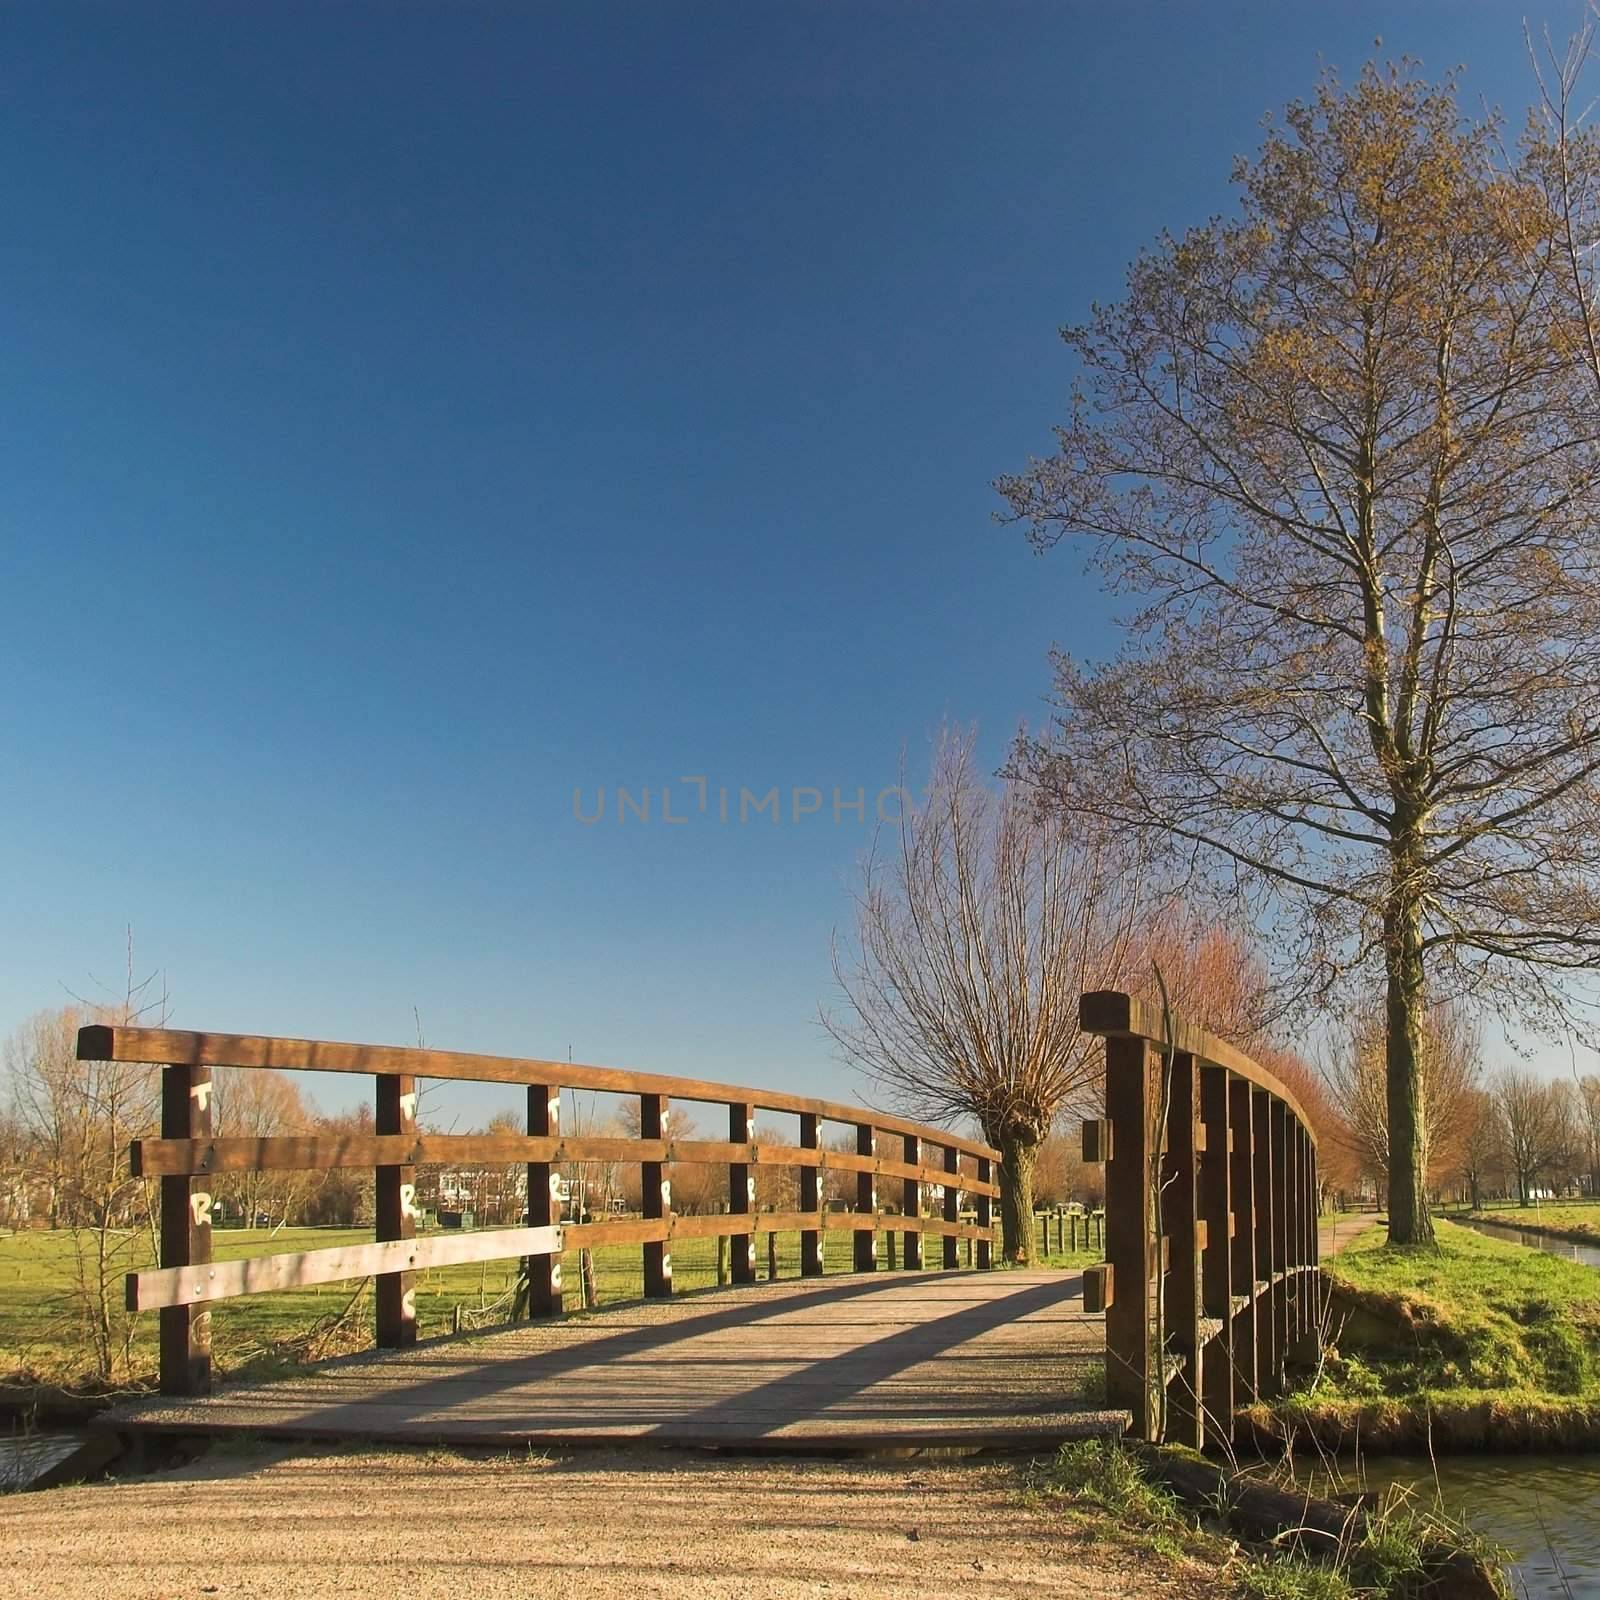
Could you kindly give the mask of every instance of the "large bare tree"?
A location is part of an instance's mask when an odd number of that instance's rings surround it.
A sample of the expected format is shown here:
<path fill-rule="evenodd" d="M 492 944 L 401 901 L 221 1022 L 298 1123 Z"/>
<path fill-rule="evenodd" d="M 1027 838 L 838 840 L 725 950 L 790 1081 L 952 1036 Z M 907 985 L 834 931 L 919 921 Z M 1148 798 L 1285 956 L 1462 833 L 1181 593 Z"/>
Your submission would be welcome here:
<path fill-rule="evenodd" d="M 1063 811 L 1161 840 L 1215 890 L 1238 896 L 1271 930 L 1279 976 L 1324 999 L 1342 986 L 1383 987 L 1391 1233 L 1402 1244 L 1432 1238 L 1424 1187 L 1423 1020 L 1434 1001 L 1469 995 L 1533 1026 L 1561 1027 L 1570 1017 L 1572 975 L 1600 966 L 1600 805 L 1600 452 L 1591 325 L 1593 254 L 1569 248 L 1552 139 L 1539 132 L 1509 154 L 1496 124 L 1464 122 L 1453 85 L 1369 66 L 1348 89 L 1330 74 L 1268 129 L 1258 158 L 1237 164 L 1238 214 L 1156 242 L 1130 268 L 1126 296 L 1063 335 L 1080 362 L 1081 386 L 1055 453 L 999 486 L 1040 549 L 1077 534 L 1132 603 L 1124 650 L 1109 663 L 1056 658 L 1056 721 L 1021 761 Z"/>
<path fill-rule="evenodd" d="M 1002 1154 L 999 1173 L 1003 1250 L 1008 1261 L 1027 1261 L 1031 1254 L 1033 1175 L 1037 1151 L 1063 1110 L 1093 1105 L 1104 1071 L 1099 1041 L 1078 1031 L 1078 1006 L 1082 992 L 1110 985 L 1126 969 L 1140 887 L 1137 860 L 1060 817 L 1042 816 L 1022 787 L 992 783 L 976 772 L 970 736 L 945 731 L 936 745 L 929 784 L 920 804 L 905 807 L 885 849 L 870 856 L 857 897 L 855 940 L 834 946 L 834 971 L 848 1004 L 822 1020 L 847 1057 L 894 1103 L 918 1118 L 949 1123 L 973 1119 Z"/>
<path fill-rule="evenodd" d="M 1434 1005 L 1423 1020 L 1418 1067 L 1421 1104 L 1419 1166 L 1430 1182 L 1436 1183 L 1450 1164 L 1459 1162 L 1458 1140 L 1467 1132 L 1472 1096 L 1482 1072 L 1480 1030 L 1460 1006 Z M 1380 1186 L 1388 1186 L 1390 1163 L 1389 1113 L 1385 1065 L 1385 1018 L 1376 1010 L 1361 1016 L 1328 1075 L 1328 1086 L 1341 1123 L 1338 1135 Z"/>

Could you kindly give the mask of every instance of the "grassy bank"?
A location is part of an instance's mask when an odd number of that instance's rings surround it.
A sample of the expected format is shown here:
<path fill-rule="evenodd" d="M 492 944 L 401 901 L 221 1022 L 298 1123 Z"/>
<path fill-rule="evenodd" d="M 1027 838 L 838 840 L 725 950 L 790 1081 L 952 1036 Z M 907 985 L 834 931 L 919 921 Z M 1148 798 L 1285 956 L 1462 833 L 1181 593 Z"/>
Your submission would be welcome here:
<path fill-rule="evenodd" d="M 83 1386 L 91 1373 L 81 1297 L 75 1290 L 77 1252 L 72 1235 L 64 1231 L 27 1231 L 0 1238 L 0 1384 L 35 1383 L 67 1388 Z M 365 1347 L 371 1343 L 371 1290 L 354 1281 L 310 1286 L 225 1302 L 213 1309 L 213 1357 L 224 1374 Z M 503 1299 L 514 1283 L 519 1263 L 509 1260 L 431 1270 L 417 1275 L 418 1333 L 425 1338 L 449 1332 L 458 1305 L 468 1316 Z M 213 1254 L 218 1261 L 327 1247 L 371 1239 L 371 1229 L 216 1230 Z M 643 1287 L 640 1247 L 617 1245 L 594 1251 L 596 1285 L 601 1306 L 641 1298 Z M 686 1239 L 675 1242 L 672 1253 L 674 1289 L 684 1293 L 716 1284 L 716 1240 Z M 158 1319 L 151 1313 L 134 1318 L 131 1373 L 118 1375 L 121 1387 L 135 1387 L 154 1378 Z M 827 1272 L 851 1271 L 853 1241 L 849 1232 L 827 1231 L 823 1238 Z M 778 1234 L 779 1277 L 799 1276 L 799 1234 Z M 577 1253 L 569 1252 L 562 1262 L 569 1310 L 580 1304 Z M 129 1239 L 128 1266 L 152 1265 L 146 1239 Z M 758 1240 L 758 1265 L 762 1279 L 768 1274 L 765 1238 Z M 888 1266 L 886 1236 L 880 1232 L 877 1243 L 879 1268 Z M 1079 1256 L 1060 1258 L 1061 1266 L 1081 1264 Z"/>
<path fill-rule="evenodd" d="M 1600 1201 L 1551 1203 L 1534 1206 L 1495 1206 L 1466 1211 L 1463 1215 L 1490 1223 L 1526 1228 L 1552 1237 L 1600 1247 Z"/>
<path fill-rule="evenodd" d="M 1241 1475 L 1233 1477 L 1185 1452 L 1143 1450 L 1108 1439 L 1064 1445 L 1052 1463 L 1035 1467 L 1029 1493 L 1056 1507 L 1077 1536 L 1147 1553 L 1172 1566 L 1200 1566 L 1209 1572 L 1208 1592 L 1250 1600 L 1404 1600 L 1414 1596 L 1447 1593 L 1459 1600 L 1510 1594 L 1501 1572 L 1500 1555 L 1458 1523 L 1428 1510 L 1405 1491 L 1394 1491 L 1359 1509 L 1311 1500 Z"/>
<path fill-rule="evenodd" d="M 1600 1447 L 1600 1272 L 1440 1221 L 1436 1247 L 1391 1247 L 1383 1230 L 1372 1230 L 1327 1264 L 1333 1287 L 1331 1342 L 1323 1369 L 1312 1382 L 1270 1405 L 1251 1408 L 1250 1418 L 1263 1431 L 1308 1433 L 1324 1446 L 1398 1450 L 1440 1448 L 1548 1449 Z"/>

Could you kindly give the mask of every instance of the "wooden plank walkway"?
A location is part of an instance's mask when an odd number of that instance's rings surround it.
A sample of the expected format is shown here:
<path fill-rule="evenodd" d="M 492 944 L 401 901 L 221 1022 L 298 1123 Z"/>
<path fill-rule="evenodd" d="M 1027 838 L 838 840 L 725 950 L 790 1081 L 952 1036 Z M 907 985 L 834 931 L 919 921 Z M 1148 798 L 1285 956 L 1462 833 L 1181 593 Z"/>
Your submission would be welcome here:
<path fill-rule="evenodd" d="M 142 1401 L 106 1412 L 101 1425 L 126 1433 L 251 1433 L 303 1438 L 473 1445 L 564 1447 L 627 1442 L 772 1450 L 1027 1447 L 1098 1433 L 1123 1431 L 1129 1414 L 1103 1407 L 1104 1318 L 1083 1312 L 1080 1275 L 1056 1270 L 844 1275 L 764 1284 L 679 1297 L 339 1360 L 281 1381 L 227 1386 L 203 1399 Z"/>

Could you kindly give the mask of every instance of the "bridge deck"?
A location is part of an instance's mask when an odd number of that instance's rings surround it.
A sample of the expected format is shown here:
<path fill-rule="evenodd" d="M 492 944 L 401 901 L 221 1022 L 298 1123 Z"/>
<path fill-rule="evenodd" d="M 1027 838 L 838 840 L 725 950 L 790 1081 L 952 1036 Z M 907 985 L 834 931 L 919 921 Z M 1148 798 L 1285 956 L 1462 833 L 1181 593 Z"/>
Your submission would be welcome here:
<path fill-rule="evenodd" d="M 107 1413 L 105 1424 L 125 1432 L 266 1434 L 303 1438 L 519 1446 L 566 1446 L 630 1442 L 791 1450 L 1044 1445 L 1066 1437 L 1124 1429 L 1129 1415 L 1103 1409 L 1104 1319 L 1083 1312 L 1079 1275 L 1047 1271 L 856 1274 L 750 1286 L 645 1303 L 335 1361 L 279 1382 L 226 1386 L 207 1399 L 144 1401 Z"/>

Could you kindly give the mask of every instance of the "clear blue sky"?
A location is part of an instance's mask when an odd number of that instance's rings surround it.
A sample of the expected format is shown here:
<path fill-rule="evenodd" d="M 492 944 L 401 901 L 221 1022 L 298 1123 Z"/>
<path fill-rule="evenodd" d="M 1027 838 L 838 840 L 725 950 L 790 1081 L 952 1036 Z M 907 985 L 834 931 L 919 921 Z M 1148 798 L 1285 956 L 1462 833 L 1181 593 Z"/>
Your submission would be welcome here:
<path fill-rule="evenodd" d="M 1352 72 L 1372 50 L 1467 68 L 1467 91 L 1521 112 L 1530 88 L 1516 6 L 754 4 L 81 6 L 10 7 L 0 25 L 0 351 L 0 707 L 0 1031 L 120 967 L 123 926 L 170 979 L 176 1025 L 407 1042 L 416 1005 L 434 1045 L 605 1062 L 852 1094 L 812 1019 L 829 986 L 828 946 L 871 827 L 832 817 L 832 789 L 877 791 L 944 714 L 980 723 L 987 758 L 1042 707 L 1050 643 L 1103 650 L 1112 608 L 1063 556 L 1041 561 L 993 521 L 992 478 L 1046 447 L 1072 375 L 1054 329 L 1112 295 L 1139 243 L 1227 206 L 1230 159 L 1253 148 L 1261 113 L 1310 88 L 1322 59 Z M 821 815 L 737 826 L 738 788 L 823 791 Z M 615 821 L 616 786 L 655 791 L 650 823 Z M 574 820 L 573 789 L 610 800 L 603 824 Z M 693 773 L 711 785 L 707 816 L 677 778 Z M 687 824 L 659 821 L 662 785 Z"/>

